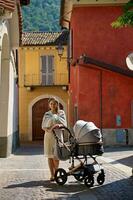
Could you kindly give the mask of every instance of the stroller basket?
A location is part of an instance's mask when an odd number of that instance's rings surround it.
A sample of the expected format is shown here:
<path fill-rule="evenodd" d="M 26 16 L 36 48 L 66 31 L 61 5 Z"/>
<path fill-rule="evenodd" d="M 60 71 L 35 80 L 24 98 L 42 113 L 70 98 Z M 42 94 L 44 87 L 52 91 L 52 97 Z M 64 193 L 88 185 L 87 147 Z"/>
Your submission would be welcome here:
<path fill-rule="evenodd" d="M 104 152 L 102 143 L 89 143 L 85 144 L 81 143 L 83 144 L 78 144 L 77 147 L 77 153 L 75 154 L 80 155 L 85 155 L 83 156 L 92 155 L 102 155 Z"/>

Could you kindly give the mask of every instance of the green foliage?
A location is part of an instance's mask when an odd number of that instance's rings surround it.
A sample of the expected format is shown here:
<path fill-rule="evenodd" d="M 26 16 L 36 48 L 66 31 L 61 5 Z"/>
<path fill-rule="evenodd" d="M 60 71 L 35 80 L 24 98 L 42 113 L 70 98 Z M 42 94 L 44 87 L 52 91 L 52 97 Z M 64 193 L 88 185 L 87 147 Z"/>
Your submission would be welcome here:
<path fill-rule="evenodd" d="M 115 21 L 111 24 L 113 28 L 117 28 L 129 26 L 133 27 L 133 0 L 131 0 L 124 6 L 123 11 L 124 11 L 123 15 L 119 16 L 116 21 Z"/>
<path fill-rule="evenodd" d="M 22 8 L 23 22 L 23 31 L 60 31 L 59 21 L 60 9 L 60 0 L 31 0 L 31 2 L 29 6 L 25 6 Z"/>

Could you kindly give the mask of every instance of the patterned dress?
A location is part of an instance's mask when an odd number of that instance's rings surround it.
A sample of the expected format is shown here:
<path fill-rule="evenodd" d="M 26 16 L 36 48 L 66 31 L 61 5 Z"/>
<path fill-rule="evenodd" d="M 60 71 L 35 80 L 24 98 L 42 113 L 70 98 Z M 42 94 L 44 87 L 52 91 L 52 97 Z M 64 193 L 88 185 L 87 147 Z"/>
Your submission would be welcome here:
<path fill-rule="evenodd" d="M 63 110 L 59 110 L 57 114 L 54 114 L 50 111 L 46 112 L 43 117 L 42 124 L 42 129 L 45 130 L 44 141 L 44 152 L 45 156 L 47 156 L 49 158 L 53 158 L 55 157 L 54 153 L 55 143 L 55 139 L 52 131 L 49 130 L 53 125 L 58 124 L 64 124 L 62 125 L 67 126 L 66 118 L 65 113 Z"/>

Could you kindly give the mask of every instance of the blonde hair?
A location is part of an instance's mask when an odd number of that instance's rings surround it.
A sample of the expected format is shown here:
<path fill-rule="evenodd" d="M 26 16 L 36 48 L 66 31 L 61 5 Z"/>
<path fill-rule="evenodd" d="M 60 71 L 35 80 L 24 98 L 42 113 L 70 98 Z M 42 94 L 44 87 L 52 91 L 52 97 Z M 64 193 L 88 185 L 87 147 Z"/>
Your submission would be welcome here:
<path fill-rule="evenodd" d="M 49 102 L 54 101 L 58 104 L 59 104 L 58 100 L 56 98 L 52 97 L 50 99 L 49 97 L 48 103 L 51 103 Z"/>

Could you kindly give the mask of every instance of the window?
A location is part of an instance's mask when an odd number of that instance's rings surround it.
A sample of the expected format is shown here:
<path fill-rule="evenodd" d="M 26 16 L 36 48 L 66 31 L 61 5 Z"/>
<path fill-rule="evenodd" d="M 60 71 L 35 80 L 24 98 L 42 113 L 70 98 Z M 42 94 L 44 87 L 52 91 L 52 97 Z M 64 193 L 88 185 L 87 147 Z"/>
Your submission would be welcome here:
<path fill-rule="evenodd" d="M 52 55 L 44 55 L 46 56 L 41 56 L 41 70 L 42 80 L 41 84 L 44 85 L 53 85 L 54 83 L 53 77 L 54 67 L 54 56 Z"/>

